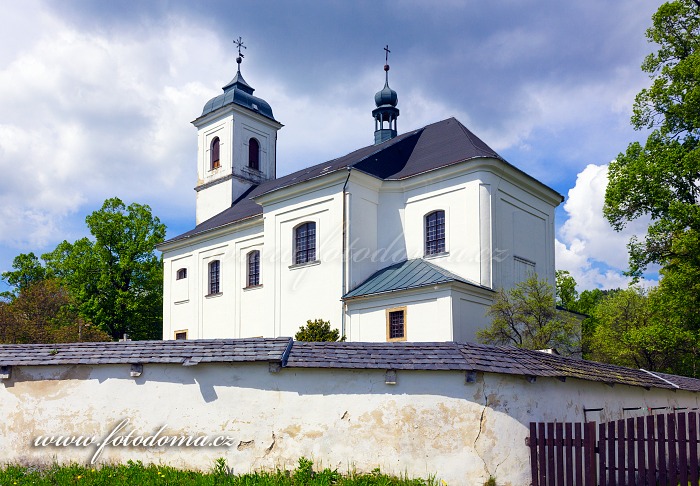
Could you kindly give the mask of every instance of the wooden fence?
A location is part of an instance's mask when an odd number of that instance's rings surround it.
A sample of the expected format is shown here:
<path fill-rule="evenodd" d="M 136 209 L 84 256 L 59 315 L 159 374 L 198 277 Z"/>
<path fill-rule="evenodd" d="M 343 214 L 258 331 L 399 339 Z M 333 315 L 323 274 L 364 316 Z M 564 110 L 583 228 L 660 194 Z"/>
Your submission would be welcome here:
<path fill-rule="evenodd" d="M 526 442 L 530 448 L 532 480 L 531 486 L 656 486 L 699 485 L 700 458 L 698 454 L 698 412 L 682 413 L 663 415 L 650 415 L 604 423 L 530 423 L 530 436 Z"/>

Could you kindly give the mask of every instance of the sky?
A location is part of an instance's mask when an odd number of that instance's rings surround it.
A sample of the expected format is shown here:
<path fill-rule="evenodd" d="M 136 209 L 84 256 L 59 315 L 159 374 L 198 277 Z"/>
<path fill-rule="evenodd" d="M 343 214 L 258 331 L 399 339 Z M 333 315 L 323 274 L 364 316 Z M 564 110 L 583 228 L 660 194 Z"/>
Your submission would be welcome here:
<path fill-rule="evenodd" d="M 331 1 L 173 1 L 0 0 L 0 272 L 9 270 L 16 254 L 50 252 L 59 242 L 88 236 L 84 218 L 110 197 L 148 205 L 167 227 L 170 238 L 194 227 L 196 168 L 196 130 L 190 123 L 236 73 L 234 38 L 242 37 L 245 45 L 242 73 L 249 84 L 271 105 L 276 119 L 285 125 L 278 135 L 277 167 L 279 176 L 331 159 L 373 143 L 373 95 L 384 85 L 384 45 L 390 45 L 390 85 L 399 95 L 399 133 L 454 116 L 508 161 L 567 197 L 556 213 L 556 268 L 571 271 L 581 290 L 627 286 L 627 242 L 633 234 L 644 235 L 646 221 L 634 221 L 621 233 L 614 232 L 601 214 L 609 163 L 633 141 L 645 139 L 645 134 L 633 130 L 629 122 L 635 94 L 651 83 L 639 65 L 654 48 L 644 35 L 660 2 L 635 0 L 568 2 L 551 0 Z M 652 271 L 646 284 L 653 284 L 656 276 Z"/>

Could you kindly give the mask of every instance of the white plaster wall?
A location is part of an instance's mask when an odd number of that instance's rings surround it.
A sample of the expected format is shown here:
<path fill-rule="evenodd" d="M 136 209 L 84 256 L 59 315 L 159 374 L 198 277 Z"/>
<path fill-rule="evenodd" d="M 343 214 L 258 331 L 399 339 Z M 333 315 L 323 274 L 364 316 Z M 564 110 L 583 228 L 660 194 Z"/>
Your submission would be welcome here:
<path fill-rule="evenodd" d="M 453 292 L 452 304 L 453 328 L 454 340 L 458 342 L 478 342 L 477 333 L 479 330 L 487 328 L 490 324 L 490 319 L 485 315 L 492 304 L 495 296 L 486 291 L 477 290 L 469 291 L 460 291 L 455 289 Z"/>
<path fill-rule="evenodd" d="M 555 282 L 554 251 L 554 208 L 512 184 L 503 181 L 495 197 L 495 203 L 494 282 L 494 288 L 509 288 L 518 283 L 519 277 L 516 271 L 515 257 L 523 258 L 535 263 L 535 270 L 539 278 L 547 280 L 553 286 Z"/>
<path fill-rule="evenodd" d="M 623 411 L 622 407 L 698 407 L 696 393 L 607 385 L 570 379 L 563 383 L 553 378 L 538 378 L 533 384 L 518 376 L 478 373 L 476 383 L 465 384 L 464 372 L 398 371 L 396 385 L 384 384 L 384 370 L 287 369 L 271 374 L 265 364 L 201 364 L 193 366 L 146 364 L 140 378 L 129 378 L 129 365 L 26 367 L 14 367 L 11 379 L 0 384 L 0 444 L 5 462 L 89 462 L 97 447 L 32 447 L 38 435 L 91 435 L 102 441 L 123 418 L 131 421 L 120 434 L 149 436 L 165 426 L 161 435 L 223 436 L 231 438 L 231 447 L 158 448 L 106 447 L 99 461 L 116 462 L 135 460 L 208 470 L 216 459 L 223 456 L 237 473 L 263 468 L 294 467 L 300 456 L 310 457 L 319 465 L 369 472 L 376 467 L 390 473 L 427 477 L 431 473 L 453 485 L 481 484 L 492 474 L 500 485 L 529 485 L 529 450 L 525 444 L 529 421 L 584 421 L 583 408 L 604 408 L 602 413 L 586 419 L 607 421 L 639 415 L 641 411 Z"/>
<path fill-rule="evenodd" d="M 387 342 L 386 310 L 397 307 L 405 307 L 406 341 L 454 341 L 452 325 L 451 289 L 443 287 L 436 289 L 396 292 L 371 298 L 352 300 L 348 302 L 348 318 L 346 322 L 346 336 L 349 341 L 382 342 Z"/>
<path fill-rule="evenodd" d="M 264 207 L 265 232 L 264 236 L 266 276 L 265 285 L 272 278 L 273 299 L 267 302 L 274 312 L 274 321 L 259 320 L 259 322 L 274 322 L 274 336 L 292 336 L 309 320 L 322 319 L 330 322 L 333 328 L 341 329 L 343 308 L 340 299 L 342 295 L 342 207 L 342 183 L 302 194 Z M 316 261 L 300 265 L 294 264 L 294 228 L 306 222 L 316 222 Z"/>
<path fill-rule="evenodd" d="M 412 190 L 407 193 L 406 212 L 405 220 L 407 253 L 409 258 L 424 258 L 467 279 L 479 283 L 480 277 L 479 199 L 479 181 L 474 179 L 474 175 L 470 174 L 453 179 L 445 180 L 426 187 Z M 436 210 L 445 210 L 445 254 L 425 256 L 425 216 Z"/>
<path fill-rule="evenodd" d="M 379 220 L 379 196 L 378 189 L 380 185 L 379 181 L 356 181 L 351 177 L 347 190 L 348 194 L 347 207 L 348 205 L 347 216 L 351 224 L 348 229 L 348 282 L 346 291 L 350 291 L 362 283 L 374 273 L 391 263 L 384 261 L 382 252 L 378 251 L 378 242 L 381 233 L 385 233 L 385 222 Z M 361 183 L 366 183 L 375 187 L 367 187 Z"/>
<path fill-rule="evenodd" d="M 263 323 L 272 323 L 273 306 L 269 305 L 274 285 L 265 285 L 267 278 L 272 276 L 273 264 L 261 258 L 261 287 L 246 291 L 246 253 L 254 248 L 261 250 L 261 255 L 265 254 L 263 247 L 262 219 L 258 223 L 239 228 L 233 228 L 214 237 L 196 242 L 182 248 L 164 251 L 164 300 L 163 339 L 173 339 L 175 331 L 188 330 L 188 339 L 253 337 L 257 336 L 274 337 L 274 327 L 265 328 Z M 208 296 L 208 263 L 215 259 L 220 259 L 220 295 Z M 183 285 L 183 281 L 176 281 L 176 271 L 186 265 L 188 269 L 187 285 L 189 298 L 183 301 L 174 287 Z"/>

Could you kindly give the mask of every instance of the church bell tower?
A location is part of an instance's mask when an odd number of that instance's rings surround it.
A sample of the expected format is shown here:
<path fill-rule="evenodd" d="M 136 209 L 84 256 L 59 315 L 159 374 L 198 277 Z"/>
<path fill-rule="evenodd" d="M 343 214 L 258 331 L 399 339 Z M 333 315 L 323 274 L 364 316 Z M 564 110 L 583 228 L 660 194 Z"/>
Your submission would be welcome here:
<path fill-rule="evenodd" d="M 244 57 L 241 50 L 246 48 L 240 37 L 233 43 L 238 47 L 237 72 L 233 79 L 223 87 L 223 93 L 213 98 L 206 103 L 200 116 L 192 122 L 198 131 L 198 177 L 196 187 L 196 225 L 224 211 L 256 185 L 276 177 L 276 152 L 277 132 L 283 125 L 274 118 L 270 105 L 264 100 L 253 95 L 254 89 L 244 79 L 241 73 L 241 65 Z"/>
<path fill-rule="evenodd" d="M 397 119 L 399 115 L 399 111 L 396 107 L 398 100 L 397 92 L 389 87 L 388 80 L 388 73 L 390 68 L 388 64 L 388 55 L 390 52 L 388 45 L 384 48 L 386 55 L 384 68 L 385 74 L 385 83 L 384 88 L 375 94 L 375 103 L 377 108 L 371 112 L 375 120 L 375 125 L 374 140 L 375 145 L 393 138 L 397 136 Z"/>

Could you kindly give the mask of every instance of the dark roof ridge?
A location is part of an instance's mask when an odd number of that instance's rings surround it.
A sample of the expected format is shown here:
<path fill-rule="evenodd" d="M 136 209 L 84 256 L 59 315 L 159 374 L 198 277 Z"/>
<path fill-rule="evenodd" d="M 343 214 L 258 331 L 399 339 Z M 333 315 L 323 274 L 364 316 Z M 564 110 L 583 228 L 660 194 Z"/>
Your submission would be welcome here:
<path fill-rule="evenodd" d="M 477 136 L 468 129 L 458 120 L 454 117 L 451 117 L 458 125 L 464 133 L 467 138 L 472 146 L 473 146 L 475 150 L 480 151 L 484 149 L 479 147 L 475 143 L 472 137 L 476 137 Z M 493 157 L 503 161 L 506 160 L 498 154 L 495 150 L 491 149 L 493 153 Z M 478 139 L 483 143 L 485 142 Z"/>

